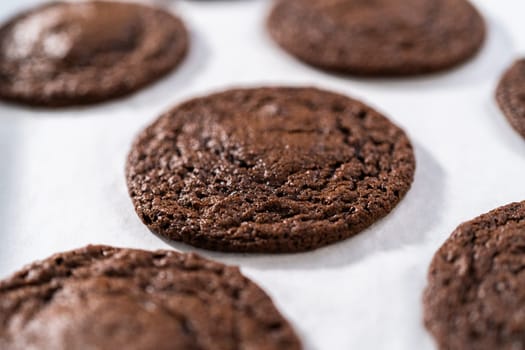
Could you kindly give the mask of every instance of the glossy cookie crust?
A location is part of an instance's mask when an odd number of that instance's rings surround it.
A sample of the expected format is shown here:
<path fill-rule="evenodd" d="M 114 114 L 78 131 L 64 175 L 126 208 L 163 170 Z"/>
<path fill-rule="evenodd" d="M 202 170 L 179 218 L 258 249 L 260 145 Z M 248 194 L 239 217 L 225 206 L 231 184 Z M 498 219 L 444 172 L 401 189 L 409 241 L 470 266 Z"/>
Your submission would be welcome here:
<path fill-rule="evenodd" d="M 412 147 L 405 133 L 378 112 L 355 100 L 335 93 L 311 88 L 277 88 L 234 89 L 188 101 L 167 112 L 138 136 L 129 155 L 127 165 L 127 180 L 129 192 L 138 215 L 151 230 L 164 238 L 214 250 L 242 252 L 295 252 L 313 249 L 348 238 L 360 232 L 390 212 L 410 188 L 414 176 L 415 162 Z"/>
<path fill-rule="evenodd" d="M 478 350 L 501 349 L 521 349 L 525 347 L 525 202 L 508 204 L 481 216 L 459 226 L 434 256 L 428 273 L 428 284 L 424 296 L 424 313 L 425 325 L 435 338 L 440 349 L 474 349 Z"/>
<path fill-rule="evenodd" d="M 44 260 L 31 264 L 0 283 L 0 348 L 4 350 L 43 349 L 65 350 L 70 349 L 95 349 L 106 350 L 121 349 L 142 350 L 241 349 L 270 350 L 301 349 L 301 344 L 290 325 L 279 313 L 268 296 L 256 285 L 241 274 L 239 269 L 201 258 L 194 254 L 183 254 L 172 251 L 148 251 L 100 246 L 90 246 L 77 250 L 56 254 Z"/>
<path fill-rule="evenodd" d="M 485 37 L 485 27 L 484 22 L 477 10 L 466 0 L 276 0 L 268 21 L 268 28 L 275 41 L 287 51 L 305 62 L 323 69 L 357 75 L 389 76 L 410 75 L 434 72 L 455 66 L 473 56 L 480 49 Z"/>
<path fill-rule="evenodd" d="M 52 2 L 18 15 L 0 28 L 0 98 L 25 104 L 52 107 L 95 103 L 129 94 L 156 80 L 174 69 L 183 59 L 188 47 L 188 36 L 182 21 L 171 14 L 159 9 L 134 3 L 93 1 L 89 2 Z"/>
<path fill-rule="evenodd" d="M 501 79 L 496 91 L 496 99 L 501 109 L 509 122 L 519 134 L 525 138 L 525 59 L 518 60 L 506 71 Z"/>

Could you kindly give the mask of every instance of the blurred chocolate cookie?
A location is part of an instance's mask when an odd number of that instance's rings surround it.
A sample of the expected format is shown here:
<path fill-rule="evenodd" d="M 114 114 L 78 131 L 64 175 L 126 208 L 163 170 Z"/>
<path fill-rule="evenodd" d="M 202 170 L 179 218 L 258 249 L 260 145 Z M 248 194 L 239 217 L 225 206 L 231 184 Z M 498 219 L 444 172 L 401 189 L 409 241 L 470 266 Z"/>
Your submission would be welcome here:
<path fill-rule="evenodd" d="M 244 252 L 293 252 L 309 250 L 350 237 L 360 232 L 390 212 L 410 188 L 414 176 L 415 162 L 412 147 L 405 133 L 378 112 L 355 100 L 335 93 L 311 88 L 280 88 L 276 87 L 230 90 L 185 102 L 163 115 L 138 136 L 129 155 L 127 165 L 127 180 L 129 192 L 138 215 L 152 231 L 166 238 L 213 250 Z"/>
<path fill-rule="evenodd" d="M 268 27 L 272 36 L 284 49 L 305 62 L 324 69 L 359 75 L 407 75 L 432 72 L 455 66 L 473 56 L 479 49 L 484 41 L 485 33 L 484 22 L 477 10 L 467 0 L 276 0 L 268 21 Z"/>
<path fill-rule="evenodd" d="M 85 2 L 54 2 L 23 13 L 7 22 L 0 30 L 0 98 L 32 105 L 53 106 L 63 106 L 93 103 L 128 94 L 139 89 L 166 74 L 178 65 L 185 55 L 188 45 L 188 35 L 181 20 L 165 11 L 147 6 L 132 3 L 101 1 Z"/>
<path fill-rule="evenodd" d="M 96 349 L 105 350 L 122 349 L 145 350 L 227 349 L 296 350 L 301 348 L 301 344 L 290 325 L 279 313 L 268 296 L 256 285 L 241 274 L 238 269 L 204 259 L 192 254 L 183 254 L 172 251 L 147 251 L 99 246 L 88 247 L 54 255 L 47 259 L 31 264 L 0 283 L 0 348 L 4 350 L 33 349 Z"/>
<path fill-rule="evenodd" d="M 515 62 L 505 73 L 501 79 L 496 91 L 496 98 L 499 105 L 511 125 L 525 138 L 525 59 L 520 59 Z"/>
<path fill-rule="evenodd" d="M 502 207 L 460 225 L 435 255 L 430 266 L 424 300 L 425 325 L 435 338 L 440 349 L 472 349 L 481 350 L 504 349 L 525 349 L 525 201 Z"/>

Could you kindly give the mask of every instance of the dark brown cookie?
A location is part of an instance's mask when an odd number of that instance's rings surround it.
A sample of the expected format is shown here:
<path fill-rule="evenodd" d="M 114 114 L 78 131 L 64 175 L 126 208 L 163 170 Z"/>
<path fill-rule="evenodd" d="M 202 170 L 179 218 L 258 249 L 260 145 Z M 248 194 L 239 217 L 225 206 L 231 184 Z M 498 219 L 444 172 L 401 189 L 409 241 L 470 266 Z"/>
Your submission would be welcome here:
<path fill-rule="evenodd" d="M 485 33 L 484 22 L 477 10 L 465 0 L 277 0 L 268 20 L 268 27 L 272 36 L 284 49 L 307 63 L 324 69 L 359 75 L 407 75 L 433 72 L 454 66 L 468 59 L 478 51 L 484 41 Z"/>
<path fill-rule="evenodd" d="M 61 106 L 94 103 L 128 94 L 156 80 L 170 71 L 180 63 L 187 51 L 188 41 L 186 29 L 180 20 L 167 12 L 144 5 L 116 2 L 94 1 L 90 2 L 56 2 L 44 5 L 13 18 L 0 29 L 0 98 L 32 105 Z"/>
<path fill-rule="evenodd" d="M 499 105 L 511 125 L 525 138 L 525 59 L 520 59 L 513 64 L 504 74 L 496 90 L 496 98 Z"/>
<path fill-rule="evenodd" d="M 440 349 L 474 349 L 479 350 L 506 349 L 510 350 L 525 349 L 525 202 L 506 205 L 459 226 L 435 255 L 430 267 L 427 288 L 424 295 L 425 324 L 437 341 Z"/>
<path fill-rule="evenodd" d="M 312 249 L 353 236 L 366 228 L 392 210 L 409 189 L 413 179 L 415 163 L 412 147 L 405 133 L 380 114 L 362 103 L 341 95 L 312 88 L 259 88 L 231 90 L 186 102 L 165 114 L 140 134 L 134 144 L 127 163 L 127 183 L 134 206 L 142 221 L 154 232 L 170 239 L 213 250 L 245 252 L 294 252 Z"/>
<path fill-rule="evenodd" d="M 147 251 L 99 246 L 89 246 L 82 249 L 54 255 L 47 259 L 28 266 L 0 283 L 0 348 L 5 350 L 32 349 L 138 349 L 142 350 L 211 349 L 301 349 L 301 344 L 290 325 L 279 313 L 268 296 L 256 285 L 241 274 L 238 269 L 207 260 L 193 254 L 182 254 L 172 251 Z"/>

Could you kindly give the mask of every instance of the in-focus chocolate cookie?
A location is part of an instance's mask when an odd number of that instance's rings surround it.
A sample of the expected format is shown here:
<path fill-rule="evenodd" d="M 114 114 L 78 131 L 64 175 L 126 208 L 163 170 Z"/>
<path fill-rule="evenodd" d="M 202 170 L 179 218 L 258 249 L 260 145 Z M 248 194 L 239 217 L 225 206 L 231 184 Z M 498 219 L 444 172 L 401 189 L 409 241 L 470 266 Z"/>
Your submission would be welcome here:
<path fill-rule="evenodd" d="M 61 106 L 94 103 L 128 94 L 156 80 L 176 67 L 184 57 L 188 46 L 188 35 L 180 19 L 162 10 L 139 4 L 107 1 L 89 1 L 85 2 L 53 2 L 18 15 L 0 28 L 0 98 L 32 105 Z"/>
<path fill-rule="evenodd" d="M 429 270 L 428 283 L 424 296 L 425 325 L 435 338 L 440 349 L 474 349 L 478 350 L 507 349 L 525 349 L 525 202 L 506 205 L 459 226 L 439 250 L 434 257 Z"/>
<path fill-rule="evenodd" d="M 342 95 L 312 88 L 277 88 L 231 90 L 188 101 L 166 113 L 140 134 L 132 147 L 127 164 L 127 180 L 129 192 L 138 215 L 152 231 L 166 238 L 213 250 L 244 252 L 292 252 L 309 250 L 353 236 L 390 212 L 408 190 L 413 180 L 415 162 L 412 147 L 405 133 L 386 118 L 366 105 Z"/>
<path fill-rule="evenodd" d="M 504 114 L 512 126 L 525 138 L 525 59 L 520 59 L 515 62 L 505 73 L 501 79 L 496 91 L 496 98 L 498 103 Z"/>
<path fill-rule="evenodd" d="M 477 10 L 467 0 L 277 0 L 268 20 L 268 27 L 272 36 L 284 49 L 305 62 L 320 68 L 346 73 L 362 75 L 407 75 L 433 72 L 452 67 L 468 59 L 478 51 L 484 41 L 485 33 L 484 22 Z"/>
<path fill-rule="evenodd" d="M 89 246 L 82 249 L 54 255 L 47 259 L 32 264 L 0 283 L 0 348 L 5 350 L 32 349 L 138 349 L 142 350 L 211 349 L 301 349 L 301 344 L 290 325 L 279 313 L 268 296 L 256 285 L 241 274 L 237 268 L 210 261 L 193 254 L 182 254 L 172 251 L 147 251 L 99 246 Z"/>

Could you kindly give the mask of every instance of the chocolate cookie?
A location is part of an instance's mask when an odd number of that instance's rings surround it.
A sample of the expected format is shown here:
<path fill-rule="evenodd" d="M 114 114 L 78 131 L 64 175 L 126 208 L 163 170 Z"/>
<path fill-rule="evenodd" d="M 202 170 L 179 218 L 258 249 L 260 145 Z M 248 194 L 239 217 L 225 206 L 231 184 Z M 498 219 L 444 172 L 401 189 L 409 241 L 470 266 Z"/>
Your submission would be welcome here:
<path fill-rule="evenodd" d="M 54 255 L 47 259 L 28 266 L 0 283 L 0 348 L 5 350 L 26 349 L 138 349 L 142 350 L 185 349 L 300 349 L 301 345 L 292 328 L 276 309 L 268 296 L 257 286 L 241 274 L 238 269 L 207 260 L 193 254 L 182 254 L 172 251 L 147 251 L 99 246 L 89 246 L 82 249 Z"/>
<path fill-rule="evenodd" d="M 509 349 L 525 349 L 525 202 L 509 204 L 483 215 L 458 227 L 436 254 L 431 264 L 428 279 L 428 285 L 424 295 L 425 324 L 437 341 L 440 349 Z"/>
<path fill-rule="evenodd" d="M 525 59 L 520 59 L 513 64 L 504 74 L 496 90 L 496 98 L 498 103 L 511 125 L 525 138 Z"/>
<path fill-rule="evenodd" d="M 353 236 L 390 212 L 408 190 L 413 179 L 415 163 L 412 147 L 405 133 L 380 114 L 362 103 L 341 95 L 312 88 L 258 88 L 231 90 L 186 102 L 165 114 L 140 134 L 133 146 L 127 161 L 127 183 L 135 209 L 142 220 L 152 231 L 168 239 L 185 242 L 206 249 L 241 252 L 292 252 L 309 250 Z"/>
<path fill-rule="evenodd" d="M 53 2 L 19 15 L 0 28 L 0 98 L 32 105 L 63 106 L 93 103 L 121 96 L 133 92 L 166 74 L 178 65 L 185 55 L 188 44 L 187 33 L 183 24 L 179 19 L 164 11 L 147 6 L 131 3 L 96 1 L 83 2 Z"/>
<path fill-rule="evenodd" d="M 484 41 L 485 29 L 483 20 L 475 8 L 465 0 L 277 0 L 268 20 L 268 27 L 272 36 L 284 49 L 305 62 L 324 69 L 360 75 L 407 75 L 432 72 L 455 66 L 473 56 L 479 49 Z"/>

